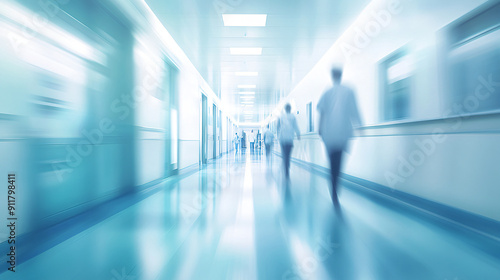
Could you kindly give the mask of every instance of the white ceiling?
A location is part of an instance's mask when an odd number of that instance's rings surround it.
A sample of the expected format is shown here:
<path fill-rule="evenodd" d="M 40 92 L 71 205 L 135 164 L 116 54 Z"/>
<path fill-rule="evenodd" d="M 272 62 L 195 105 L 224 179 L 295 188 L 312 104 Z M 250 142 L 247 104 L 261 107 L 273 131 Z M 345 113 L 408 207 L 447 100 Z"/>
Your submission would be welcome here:
<path fill-rule="evenodd" d="M 310 70 L 370 1 L 365 0 L 204 0 L 145 0 L 214 91 L 232 111 L 233 116 L 241 122 L 259 122 L 270 114 L 281 97 L 286 96 L 293 88 Z M 222 13 L 233 14 L 268 14 L 267 27 L 223 27 Z M 238 84 L 257 84 L 256 92 L 255 105 L 249 108 L 242 107 Z M 261 56 L 252 56 L 230 55 L 229 47 L 262 47 L 263 51 Z M 260 72 L 258 77 L 238 77 L 234 73 L 244 71 Z M 251 118 L 242 116 L 245 111 L 252 112 Z"/>

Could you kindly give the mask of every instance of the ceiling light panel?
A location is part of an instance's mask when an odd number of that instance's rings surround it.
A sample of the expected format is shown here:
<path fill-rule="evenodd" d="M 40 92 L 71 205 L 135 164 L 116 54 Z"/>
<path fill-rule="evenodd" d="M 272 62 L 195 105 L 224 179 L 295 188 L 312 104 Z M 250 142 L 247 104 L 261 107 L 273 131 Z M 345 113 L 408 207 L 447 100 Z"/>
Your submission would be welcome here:
<path fill-rule="evenodd" d="M 231 55 L 261 55 L 262 53 L 262 48 L 230 48 L 230 51 Z"/>
<path fill-rule="evenodd" d="M 265 27 L 267 22 L 267 14 L 222 14 L 224 25 L 225 26 L 250 27 Z"/>

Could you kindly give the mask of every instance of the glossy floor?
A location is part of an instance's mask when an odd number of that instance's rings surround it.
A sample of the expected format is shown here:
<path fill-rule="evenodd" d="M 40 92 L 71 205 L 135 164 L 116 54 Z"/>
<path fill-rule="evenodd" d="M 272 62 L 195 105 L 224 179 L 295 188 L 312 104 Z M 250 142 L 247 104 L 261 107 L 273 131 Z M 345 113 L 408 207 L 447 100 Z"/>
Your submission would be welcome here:
<path fill-rule="evenodd" d="M 500 279 L 500 262 L 471 244 L 466 238 L 433 222 L 400 211 L 347 188 L 341 188 L 341 209 L 335 209 L 330 202 L 327 179 L 292 165 L 291 179 L 288 183 L 282 179 L 278 157 L 268 166 L 264 157 L 247 153 L 240 155 L 228 155 L 210 164 L 204 169 L 184 178 L 163 182 L 154 191 L 112 215 L 18 265 L 16 273 L 0 273 L 0 279 L 104 279 L 108 280 L 157 279 L 417 279 L 463 280 L 468 279 Z"/>

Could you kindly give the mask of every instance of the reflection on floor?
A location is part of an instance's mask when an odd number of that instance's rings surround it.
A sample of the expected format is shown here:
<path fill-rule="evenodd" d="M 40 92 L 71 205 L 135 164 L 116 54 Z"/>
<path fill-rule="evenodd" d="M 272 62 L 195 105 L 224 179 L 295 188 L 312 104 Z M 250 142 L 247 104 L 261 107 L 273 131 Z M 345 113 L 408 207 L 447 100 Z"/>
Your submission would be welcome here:
<path fill-rule="evenodd" d="M 148 279 L 392 279 L 439 279 L 443 280 L 482 279 L 500 279 L 500 262 L 489 255 L 470 245 L 463 237 L 432 222 L 410 216 L 343 187 L 340 194 L 341 208 L 335 210 L 329 199 L 328 180 L 292 165 L 290 182 L 283 181 L 279 158 L 274 158 L 270 167 L 260 154 L 229 154 L 211 163 L 204 169 L 185 178 L 165 181 L 154 191 L 121 210 L 26 261 L 17 267 L 17 273 L 0 273 L 0 279 L 113 279 L 117 280 Z"/>

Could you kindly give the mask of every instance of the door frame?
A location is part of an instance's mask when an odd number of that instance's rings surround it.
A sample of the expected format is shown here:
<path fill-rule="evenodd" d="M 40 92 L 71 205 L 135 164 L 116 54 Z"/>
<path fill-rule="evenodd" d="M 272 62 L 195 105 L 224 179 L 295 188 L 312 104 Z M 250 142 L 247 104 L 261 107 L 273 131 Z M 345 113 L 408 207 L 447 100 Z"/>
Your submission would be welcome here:
<path fill-rule="evenodd" d="M 208 125 L 207 121 L 208 115 L 208 105 L 207 107 L 208 101 L 207 96 L 202 92 L 201 92 L 200 113 L 200 125 L 201 123 L 200 132 L 200 165 L 207 164 L 208 142 Z"/>

